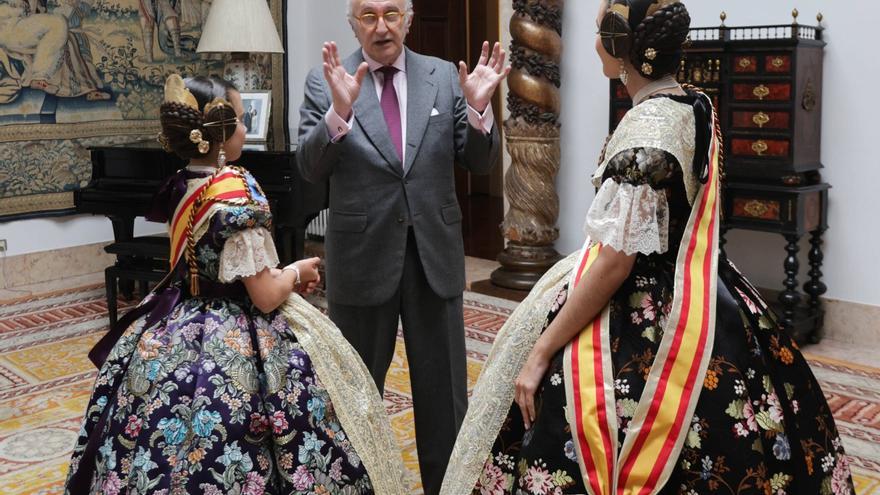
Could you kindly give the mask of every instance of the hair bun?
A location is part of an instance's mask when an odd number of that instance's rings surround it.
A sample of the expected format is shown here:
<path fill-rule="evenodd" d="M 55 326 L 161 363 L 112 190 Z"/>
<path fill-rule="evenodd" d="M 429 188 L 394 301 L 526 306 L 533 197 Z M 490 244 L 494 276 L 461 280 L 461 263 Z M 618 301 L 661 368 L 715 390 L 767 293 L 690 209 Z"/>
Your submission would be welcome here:
<path fill-rule="evenodd" d="M 633 38 L 630 54 L 630 60 L 633 66 L 645 77 L 652 79 L 657 79 L 676 72 L 683 54 L 683 45 L 687 42 L 691 19 L 686 7 L 683 3 L 677 2 L 662 7 L 643 19 L 633 31 Z M 653 58 L 647 56 L 653 54 Z"/>

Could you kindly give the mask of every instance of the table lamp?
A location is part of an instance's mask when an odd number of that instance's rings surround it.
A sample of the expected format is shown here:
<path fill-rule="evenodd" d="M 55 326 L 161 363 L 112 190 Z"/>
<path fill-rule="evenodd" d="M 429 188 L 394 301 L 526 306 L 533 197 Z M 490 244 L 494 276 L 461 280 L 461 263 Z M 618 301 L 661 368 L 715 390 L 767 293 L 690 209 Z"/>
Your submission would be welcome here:
<path fill-rule="evenodd" d="M 258 67 L 250 59 L 250 53 L 284 53 L 284 49 L 266 0 L 214 0 L 203 28 L 200 41 L 197 49 L 197 53 L 230 53 L 231 57 L 226 63 L 223 76 L 242 90 L 257 90 L 265 88 L 255 87 L 262 78 L 258 71 Z"/>

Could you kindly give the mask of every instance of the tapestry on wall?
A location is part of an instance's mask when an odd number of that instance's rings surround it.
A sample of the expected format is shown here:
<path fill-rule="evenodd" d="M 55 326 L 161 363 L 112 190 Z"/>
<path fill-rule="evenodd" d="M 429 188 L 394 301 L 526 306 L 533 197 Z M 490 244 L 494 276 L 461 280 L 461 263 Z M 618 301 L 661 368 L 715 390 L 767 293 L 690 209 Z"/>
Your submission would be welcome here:
<path fill-rule="evenodd" d="M 90 146 L 120 144 L 154 138 L 158 131 L 158 112 L 165 78 L 174 71 L 183 75 L 222 75 L 224 60 L 219 54 L 195 54 L 202 28 L 212 0 L 0 0 L 0 220 L 69 213 L 73 210 L 73 190 L 87 185 L 91 177 Z M 273 90 L 272 131 L 276 136 L 284 136 L 283 118 L 284 113 L 284 57 L 254 55 L 261 68 L 255 86 Z M 281 34 L 282 0 L 269 0 L 271 9 Z"/>

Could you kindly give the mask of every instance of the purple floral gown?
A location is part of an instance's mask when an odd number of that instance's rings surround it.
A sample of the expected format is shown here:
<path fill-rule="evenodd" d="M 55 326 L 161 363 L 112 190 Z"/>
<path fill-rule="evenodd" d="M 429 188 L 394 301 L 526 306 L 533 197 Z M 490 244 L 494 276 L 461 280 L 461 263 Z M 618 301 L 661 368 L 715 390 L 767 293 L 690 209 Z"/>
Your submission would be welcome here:
<path fill-rule="evenodd" d="M 71 478 L 81 462 L 94 463 L 92 480 L 68 481 L 66 493 L 218 495 L 223 494 L 360 494 L 373 492 L 366 469 L 348 439 L 326 391 L 313 369 L 310 357 L 298 343 L 286 318 L 277 311 L 265 315 L 252 304 L 239 278 L 279 264 L 269 230 L 271 215 L 265 198 L 250 174 L 244 173 L 254 201 L 244 205 L 222 205 L 195 245 L 202 297 L 188 296 L 186 261 L 180 263 L 172 287 L 179 297 L 161 317 L 143 315 L 131 324 L 113 348 L 99 372 L 71 463 Z M 163 190 L 169 205 L 176 205 L 186 184 L 208 174 L 184 168 Z M 97 435 L 97 453 L 83 456 L 92 435 Z M 141 306 L 168 294 L 151 293 Z"/>

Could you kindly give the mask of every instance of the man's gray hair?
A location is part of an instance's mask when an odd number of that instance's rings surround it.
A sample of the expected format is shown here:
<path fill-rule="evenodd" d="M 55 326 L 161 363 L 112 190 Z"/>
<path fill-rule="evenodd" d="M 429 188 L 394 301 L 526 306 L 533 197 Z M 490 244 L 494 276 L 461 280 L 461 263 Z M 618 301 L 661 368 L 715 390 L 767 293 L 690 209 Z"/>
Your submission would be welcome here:
<path fill-rule="evenodd" d="M 407 22 L 411 22 L 414 13 L 413 4 L 412 0 L 406 0 L 405 5 L 405 14 Z M 352 24 L 355 20 L 352 5 L 357 0 L 348 0 L 346 10 L 346 17 Z"/>

